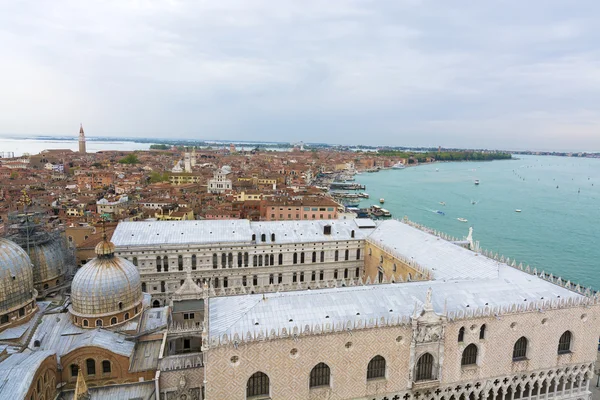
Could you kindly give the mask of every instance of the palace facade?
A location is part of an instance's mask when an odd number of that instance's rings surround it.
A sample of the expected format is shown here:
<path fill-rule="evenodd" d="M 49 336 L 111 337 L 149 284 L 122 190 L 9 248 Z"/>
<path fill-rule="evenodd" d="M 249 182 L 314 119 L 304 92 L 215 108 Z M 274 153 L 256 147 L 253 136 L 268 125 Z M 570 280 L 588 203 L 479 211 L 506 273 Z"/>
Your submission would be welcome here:
<path fill-rule="evenodd" d="M 591 291 L 554 276 L 481 251 L 470 235 L 464 240 L 454 240 L 404 221 L 332 220 L 267 222 L 227 221 L 136 222 L 119 224 L 111 243 L 105 240 L 96 247 L 97 256 L 76 273 L 68 300 L 58 305 L 41 300 L 24 320 L 11 319 L 0 338 L 0 398 L 63 399 L 100 399 L 135 398 L 175 400 L 269 399 L 452 400 L 508 400 L 591 399 L 589 386 L 596 362 L 600 312 L 600 297 Z M 35 300 L 29 257 L 17 245 L 4 241 L 1 247 L 2 282 L 14 303 L 0 298 L 4 314 Z M 21 332 L 19 342 L 4 343 L 2 337 Z M 11 287 L 12 274 L 19 274 L 19 284 Z"/>

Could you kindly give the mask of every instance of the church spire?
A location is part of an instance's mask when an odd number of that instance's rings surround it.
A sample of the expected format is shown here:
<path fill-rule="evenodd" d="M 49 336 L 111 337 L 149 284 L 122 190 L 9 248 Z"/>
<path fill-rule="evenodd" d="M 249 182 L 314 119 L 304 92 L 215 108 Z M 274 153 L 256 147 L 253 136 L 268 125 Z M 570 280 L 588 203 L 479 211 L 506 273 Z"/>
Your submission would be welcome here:
<path fill-rule="evenodd" d="M 79 152 L 82 153 L 86 153 L 86 146 L 84 130 L 83 129 L 82 124 L 80 124 L 79 139 Z"/>
<path fill-rule="evenodd" d="M 76 384 L 75 391 L 73 399 L 76 400 L 89 400 L 91 399 L 86 382 L 85 382 L 81 368 L 79 368 L 78 373 Z"/>

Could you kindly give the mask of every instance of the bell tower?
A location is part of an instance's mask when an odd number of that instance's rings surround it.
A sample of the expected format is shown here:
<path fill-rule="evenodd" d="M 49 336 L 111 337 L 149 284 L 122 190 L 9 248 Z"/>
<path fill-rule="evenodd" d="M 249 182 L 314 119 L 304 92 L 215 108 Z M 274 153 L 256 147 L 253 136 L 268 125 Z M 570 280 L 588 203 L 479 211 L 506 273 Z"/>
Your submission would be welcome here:
<path fill-rule="evenodd" d="M 79 139 L 79 152 L 82 153 L 86 153 L 86 145 L 84 131 L 82 125 L 83 124 L 80 124 Z"/>

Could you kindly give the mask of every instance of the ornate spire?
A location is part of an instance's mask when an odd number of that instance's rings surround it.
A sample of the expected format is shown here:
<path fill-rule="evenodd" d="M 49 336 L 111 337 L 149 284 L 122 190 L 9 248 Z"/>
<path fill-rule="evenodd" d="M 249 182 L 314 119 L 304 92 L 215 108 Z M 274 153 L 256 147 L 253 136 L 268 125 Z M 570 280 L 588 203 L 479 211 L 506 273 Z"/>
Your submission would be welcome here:
<path fill-rule="evenodd" d="M 78 373 L 75 390 L 74 396 L 74 400 L 89 400 L 91 399 L 86 382 L 85 382 L 81 368 L 79 368 Z"/>

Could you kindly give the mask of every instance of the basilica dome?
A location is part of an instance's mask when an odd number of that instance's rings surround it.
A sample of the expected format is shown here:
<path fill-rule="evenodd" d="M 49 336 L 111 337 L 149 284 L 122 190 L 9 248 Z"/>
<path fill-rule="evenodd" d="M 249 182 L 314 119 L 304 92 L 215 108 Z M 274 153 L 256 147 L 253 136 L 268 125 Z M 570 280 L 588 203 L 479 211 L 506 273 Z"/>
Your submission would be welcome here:
<path fill-rule="evenodd" d="M 141 303 L 143 298 L 140 275 L 136 267 L 130 262 L 123 258 L 114 256 L 114 245 L 105 239 L 95 247 L 96 257 L 84 265 L 76 274 L 71 285 L 71 310 L 76 324 L 86 327 L 105 326 L 119 324 L 137 315 L 142 309 Z"/>
<path fill-rule="evenodd" d="M 44 243 L 30 246 L 28 253 L 33 265 L 33 276 L 34 282 L 38 291 L 48 289 L 49 286 L 56 286 L 60 283 L 67 268 L 65 264 L 65 259 L 67 258 L 66 251 L 61 242 L 56 240 L 49 240 Z M 21 246 L 26 250 L 26 244 Z"/>
<path fill-rule="evenodd" d="M 0 238 L 0 315 L 4 315 L 10 311 L 23 307 L 32 302 L 37 294 L 34 288 L 33 282 L 32 267 L 30 259 L 26 252 L 17 244 L 4 238 Z"/>

